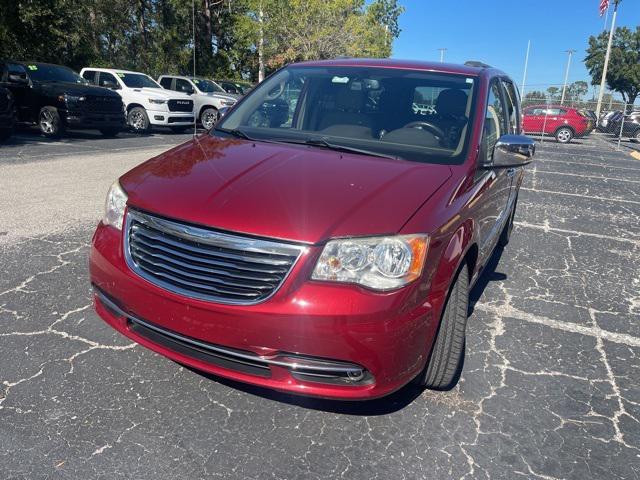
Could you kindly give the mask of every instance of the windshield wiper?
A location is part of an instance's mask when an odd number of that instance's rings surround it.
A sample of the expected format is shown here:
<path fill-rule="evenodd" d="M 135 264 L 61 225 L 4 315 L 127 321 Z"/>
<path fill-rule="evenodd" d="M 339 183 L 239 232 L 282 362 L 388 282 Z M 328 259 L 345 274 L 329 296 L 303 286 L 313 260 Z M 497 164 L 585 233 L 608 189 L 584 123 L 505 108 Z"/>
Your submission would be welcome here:
<path fill-rule="evenodd" d="M 214 127 L 213 130 L 216 131 L 222 132 L 228 134 L 251 141 L 257 140 L 253 138 L 248 135 L 243 131 L 239 129 L 227 129 L 218 127 Z"/>
<path fill-rule="evenodd" d="M 331 143 L 324 137 L 306 139 L 304 142 L 298 142 L 300 143 L 312 146 L 316 146 L 349 153 L 353 153 L 397 160 L 401 157 L 386 154 L 370 150 L 353 147 Z"/>

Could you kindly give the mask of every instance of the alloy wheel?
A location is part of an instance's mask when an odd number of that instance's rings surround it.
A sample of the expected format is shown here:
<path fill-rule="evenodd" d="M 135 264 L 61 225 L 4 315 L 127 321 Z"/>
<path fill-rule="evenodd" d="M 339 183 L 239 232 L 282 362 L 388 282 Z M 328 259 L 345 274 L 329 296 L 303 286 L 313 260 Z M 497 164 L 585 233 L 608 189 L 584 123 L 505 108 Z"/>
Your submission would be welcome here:
<path fill-rule="evenodd" d="M 130 126 L 136 130 L 140 130 L 144 129 L 145 124 L 145 120 L 143 115 L 142 112 L 136 111 L 131 113 L 130 118 Z"/>
<path fill-rule="evenodd" d="M 571 140 L 571 132 L 567 129 L 561 129 L 557 134 L 557 138 L 559 142 L 565 143 Z"/>
<path fill-rule="evenodd" d="M 47 134 L 50 134 L 54 132 L 54 121 L 53 116 L 49 110 L 43 110 L 40 114 L 40 127 L 43 132 Z"/>
<path fill-rule="evenodd" d="M 210 130 L 214 126 L 218 119 L 219 114 L 215 111 L 211 110 L 207 110 L 203 115 L 201 119 L 201 121 L 202 125 L 205 130 Z"/>

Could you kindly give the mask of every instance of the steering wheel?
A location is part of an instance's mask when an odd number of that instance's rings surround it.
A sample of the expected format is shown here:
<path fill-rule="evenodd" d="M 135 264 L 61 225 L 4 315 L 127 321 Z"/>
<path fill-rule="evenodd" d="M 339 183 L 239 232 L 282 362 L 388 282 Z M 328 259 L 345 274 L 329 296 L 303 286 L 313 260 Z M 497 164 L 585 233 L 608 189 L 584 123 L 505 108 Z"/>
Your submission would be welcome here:
<path fill-rule="evenodd" d="M 284 92 L 285 86 L 284 82 L 281 82 L 268 93 L 265 97 L 269 100 L 274 100 L 279 97 L 280 97 L 283 92 Z"/>
<path fill-rule="evenodd" d="M 403 126 L 402 128 L 416 128 L 425 130 L 429 131 L 435 135 L 439 139 L 445 138 L 445 134 L 442 129 L 431 123 L 426 121 L 413 121 Z"/>

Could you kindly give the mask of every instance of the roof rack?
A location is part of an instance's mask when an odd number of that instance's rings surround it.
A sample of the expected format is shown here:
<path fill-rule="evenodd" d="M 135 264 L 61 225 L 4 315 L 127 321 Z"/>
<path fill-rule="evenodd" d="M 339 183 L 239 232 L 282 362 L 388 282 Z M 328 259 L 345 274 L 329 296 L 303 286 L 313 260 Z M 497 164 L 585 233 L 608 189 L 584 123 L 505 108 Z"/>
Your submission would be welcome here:
<path fill-rule="evenodd" d="M 465 66 L 481 68 L 492 68 L 491 66 L 485 63 L 479 61 L 469 60 L 471 61 L 466 61 L 464 64 Z"/>

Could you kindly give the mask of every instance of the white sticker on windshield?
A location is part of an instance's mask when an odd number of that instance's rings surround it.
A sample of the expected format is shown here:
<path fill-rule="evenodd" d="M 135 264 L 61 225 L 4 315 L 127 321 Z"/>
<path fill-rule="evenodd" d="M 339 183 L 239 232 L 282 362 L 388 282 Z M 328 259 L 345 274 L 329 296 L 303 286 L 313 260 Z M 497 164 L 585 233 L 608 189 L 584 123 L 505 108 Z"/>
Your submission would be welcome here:
<path fill-rule="evenodd" d="M 466 78 L 466 83 L 469 84 L 473 84 L 474 80 L 471 78 Z"/>
<path fill-rule="evenodd" d="M 334 76 L 332 79 L 332 83 L 334 83 L 345 84 L 349 82 L 349 77 L 342 77 Z"/>

